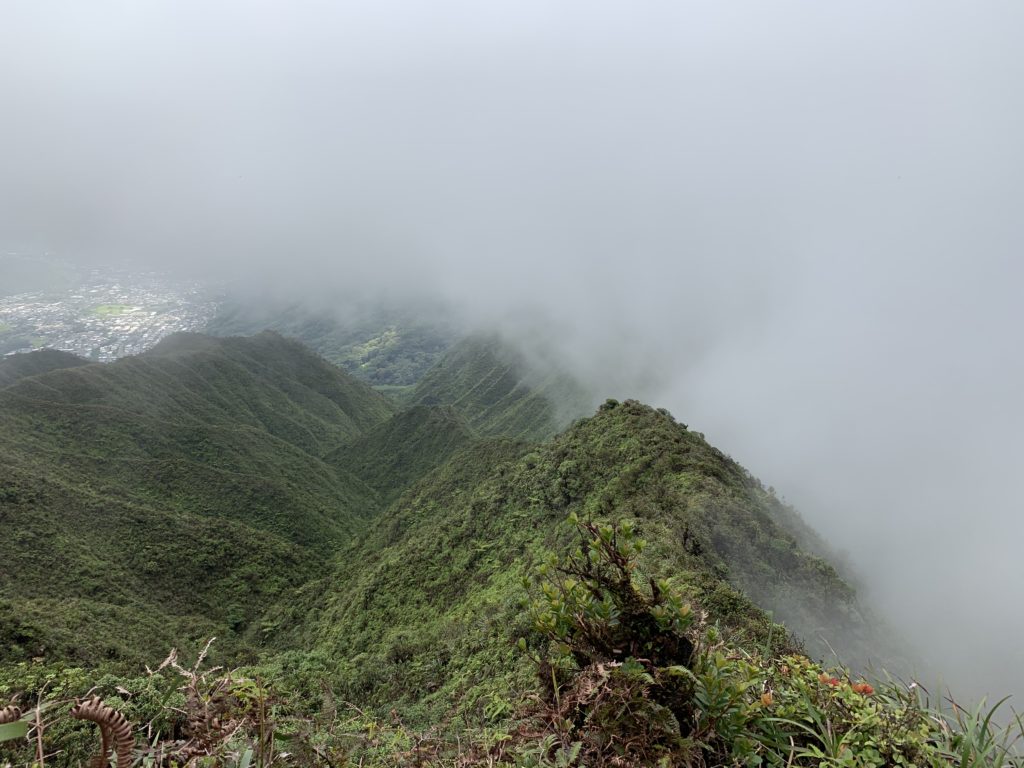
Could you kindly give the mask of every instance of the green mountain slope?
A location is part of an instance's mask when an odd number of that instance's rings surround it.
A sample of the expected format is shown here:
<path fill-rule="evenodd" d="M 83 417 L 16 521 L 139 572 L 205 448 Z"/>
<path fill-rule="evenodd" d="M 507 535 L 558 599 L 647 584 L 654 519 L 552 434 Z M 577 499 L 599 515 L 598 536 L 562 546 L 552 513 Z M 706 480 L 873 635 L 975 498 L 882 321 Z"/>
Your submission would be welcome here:
<path fill-rule="evenodd" d="M 335 570 L 325 581 L 308 585 L 303 598 L 268 617 L 267 625 L 281 628 L 273 643 L 310 648 L 324 663 L 323 671 L 344 697 L 398 709 L 414 722 L 432 723 L 457 711 L 479 715 L 486 699 L 497 691 L 525 686 L 532 668 L 513 648 L 516 637 L 529 633 L 529 623 L 521 608 L 522 580 L 559 541 L 559 523 L 570 513 L 602 520 L 631 520 L 650 544 L 642 563 L 656 573 L 667 574 L 721 623 L 761 644 L 767 642 L 771 623 L 757 603 L 802 635 L 809 628 L 828 627 L 827 640 L 844 650 L 862 639 L 862 617 L 853 592 L 827 563 L 801 549 L 788 529 L 791 515 L 743 469 L 665 413 L 634 402 L 610 403 L 543 446 L 488 441 L 471 446 L 422 480 L 376 520 L 367 536 L 340 553 Z M 814 652 L 826 650 L 817 635 L 804 635 Z M 300 615 L 314 618 L 296 633 Z"/>
<path fill-rule="evenodd" d="M 445 463 L 452 455 L 475 439 L 466 422 L 450 407 L 413 406 L 367 433 L 325 456 L 324 461 L 356 476 L 376 491 L 384 502 L 390 502 L 411 484 L 435 468 Z"/>
<path fill-rule="evenodd" d="M 566 375 L 533 367 L 516 351 L 494 338 L 473 337 L 456 344 L 418 383 L 411 396 L 411 402 L 423 405 L 449 405 L 461 414 L 475 431 L 482 435 L 536 440 L 549 438 L 572 420 L 589 412 L 592 405 L 582 388 Z"/>
<path fill-rule="evenodd" d="M 45 349 L 30 353 L 20 353 L 0 358 L 0 390 L 21 379 L 59 369 L 87 365 L 89 362 L 70 353 L 51 349 Z"/>
<path fill-rule="evenodd" d="M 561 375 L 543 376 L 492 339 L 459 344 L 415 387 L 415 404 L 400 412 L 373 389 L 275 333 L 249 338 L 171 337 L 148 354 L 102 366 L 44 356 L 19 359 L 0 400 L 0 699 L 48 700 L 47 749 L 82 763 L 94 747 L 82 725 L 58 725 L 72 699 L 93 690 L 139 723 L 160 723 L 160 754 L 199 754 L 232 765 L 247 753 L 274 765 L 305 765 L 820 765 L 827 750 L 850 765 L 947 765 L 955 752 L 985 766 L 1009 764 L 992 719 L 939 715 L 914 687 L 866 682 L 855 669 L 892 658 L 879 627 L 838 572 L 819 555 L 828 549 L 795 513 L 742 467 L 662 409 L 611 400 L 548 440 L 579 391 Z M 215 662 L 247 665 L 222 677 L 173 671 L 140 677 L 141 662 L 156 663 L 172 646 L 197 649 L 216 634 Z M 23 741 L 0 744 L 0 759 L 28 765 L 39 745 Z M 856 671 L 825 669 L 799 653 L 830 659 L 834 648 Z M 148 734 L 135 759 L 156 758 Z"/>
<path fill-rule="evenodd" d="M 0 655 L 51 654 L 58 657 L 150 659 L 166 651 L 175 635 L 185 639 L 229 630 L 226 647 L 240 644 L 250 623 L 273 597 L 311 577 L 339 543 L 357 535 L 378 507 L 376 492 L 351 474 L 322 462 L 320 455 L 376 426 L 391 414 L 385 398 L 299 346 L 271 333 L 253 338 L 216 340 L 197 336 L 172 337 L 147 355 L 111 363 L 55 370 L 21 380 L 0 392 L 0 526 L 14 534 L 0 537 L 0 608 L 12 617 L 0 635 Z"/>

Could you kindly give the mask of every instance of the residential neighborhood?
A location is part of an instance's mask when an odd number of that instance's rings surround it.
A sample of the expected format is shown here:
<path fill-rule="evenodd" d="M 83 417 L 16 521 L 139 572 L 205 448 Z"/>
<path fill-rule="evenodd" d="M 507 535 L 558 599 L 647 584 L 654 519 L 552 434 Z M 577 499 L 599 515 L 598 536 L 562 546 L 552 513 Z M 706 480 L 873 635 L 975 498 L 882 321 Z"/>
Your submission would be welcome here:
<path fill-rule="evenodd" d="M 93 269 L 82 282 L 70 290 L 50 292 L 45 291 L 0 297 L 0 356 L 46 347 L 67 351 L 92 360 L 107 361 L 145 351 L 170 333 L 203 329 L 216 313 L 218 303 L 209 289 L 199 284 L 172 280 L 156 273 L 132 273 L 117 270 Z"/>

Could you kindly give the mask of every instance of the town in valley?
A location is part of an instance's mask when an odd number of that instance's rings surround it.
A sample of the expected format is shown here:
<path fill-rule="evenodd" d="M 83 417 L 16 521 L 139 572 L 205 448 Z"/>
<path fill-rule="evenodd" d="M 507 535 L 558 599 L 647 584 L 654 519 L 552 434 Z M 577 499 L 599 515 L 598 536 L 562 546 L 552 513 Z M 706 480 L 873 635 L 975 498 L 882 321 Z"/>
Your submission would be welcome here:
<path fill-rule="evenodd" d="M 82 272 L 64 285 L 5 295 L 0 284 L 0 355 L 6 356 L 44 348 L 63 350 L 94 361 L 103 362 L 143 352 L 168 335 L 179 331 L 202 331 L 216 314 L 219 302 L 213 291 L 201 284 L 172 278 L 156 273 L 143 273 L 112 269 L 91 269 Z"/>

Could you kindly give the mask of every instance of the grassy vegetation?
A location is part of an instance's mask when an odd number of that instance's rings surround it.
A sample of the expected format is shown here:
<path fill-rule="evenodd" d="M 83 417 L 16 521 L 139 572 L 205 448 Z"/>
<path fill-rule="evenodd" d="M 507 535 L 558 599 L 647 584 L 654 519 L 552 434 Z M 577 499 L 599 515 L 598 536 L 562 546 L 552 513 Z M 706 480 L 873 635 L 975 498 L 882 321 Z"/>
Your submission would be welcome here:
<path fill-rule="evenodd" d="M 754 642 L 764 642 L 775 626 L 742 590 L 754 588 L 762 605 L 800 626 L 832 628 L 828 641 L 845 652 L 873 635 L 853 593 L 826 562 L 801 550 L 777 501 L 737 465 L 665 413 L 631 402 L 609 405 L 545 445 L 486 441 L 473 444 L 418 482 L 372 524 L 368 534 L 338 554 L 336 568 L 322 580 L 312 583 L 286 607 L 265 617 L 268 644 L 305 650 L 300 654 L 279 656 L 280 674 L 328 680 L 337 694 L 383 714 L 395 708 L 405 722 L 422 725 L 455 717 L 479 721 L 495 692 L 521 690 L 531 672 L 513 650 L 517 637 L 530 629 L 520 604 L 520 583 L 552 548 L 564 544 L 557 524 L 567 514 L 628 519 L 652 541 L 642 559 L 645 568 L 672 574 L 672 582 L 711 612 L 718 622 Z M 815 650 L 825 646 L 819 637 L 808 636 Z"/>
<path fill-rule="evenodd" d="M 118 316 L 130 313 L 137 308 L 129 305 L 113 304 L 105 304 L 96 306 L 91 310 L 92 314 L 101 317 L 107 317 Z"/>
<path fill-rule="evenodd" d="M 556 371 L 543 371 L 530 365 L 521 355 L 495 338 L 471 337 L 454 346 L 420 381 L 410 398 L 410 402 L 422 405 L 449 405 L 461 414 L 472 428 L 482 435 L 534 440 L 550 438 L 573 419 L 588 414 L 592 407 L 589 396 L 571 378 Z"/>
<path fill-rule="evenodd" d="M 21 379 L 45 373 L 63 368 L 70 368 L 87 365 L 88 361 L 66 352 L 48 349 L 29 354 L 18 354 L 0 359 L 0 390 Z"/>
<path fill-rule="evenodd" d="M 175 652 L 146 676 L 99 676 L 81 669 L 22 664 L 0 672 L 0 698 L 18 693 L 26 711 L 6 710 L 7 730 L 0 730 L 0 760 L 43 766 L 46 752 L 62 765 L 84 764 L 98 741 L 88 725 L 71 718 L 73 704 L 89 691 L 134 725 L 132 757 L 144 764 L 250 766 L 418 766 L 531 768 L 681 766 L 746 766 L 876 768 L 887 766 L 1018 768 L 1023 765 L 1024 719 L 1014 714 L 1007 726 L 998 717 L 1002 702 L 965 710 L 950 699 L 942 703 L 915 684 L 869 682 L 843 669 L 823 667 L 795 650 L 784 634 L 769 633 L 758 642 L 712 620 L 702 605 L 667 579 L 645 572 L 638 559 L 646 547 L 631 524 L 598 523 L 569 515 L 565 545 L 547 558 L 523 584 L 531 593 L 522 634 L 510 659 L 527 674 L 512 687 L 493 689 L 478 720 L 446 720 L 422 728 L 410 724 L 395 708 L 382 716 L 341 698 L 322 677 L 315 693 L 288 684 L 280 667 L 266 666 L 224 672 L 204 667 L 205 648 L 194 663 L 184 663 Z M 396 663 L 405 651 L 395 648 Z"/>
<path fill-rule="evenodd" d="M 397 406 L 401 408 L 407 406 L 415 390 L 415 385 L 374 385 L 374 389 L 383 394 Z"/>
<path fill-rule="evenodd" d="M 136 726 L 136 758 L 146 764 L 326 766 L 749 766 L 1024 765 L 1011 746 L 1024 732 L 1019 719 L 1002 731 L 989 706 L 950 709 L 918 687 L 863 679 L 866 661 L 893 658 L 882 629 L 823 555 L 825 546 L 771 490 L 664 410 L 613 400 L 551 439 L 559 412 L 552 402 L 574 393 L 560 376 L 541 377 L 490 340 L 458 344 L 417 386 L 411 407 L 396 411 L 395 403 L 291 341 L 268 332 L 250 339 L 178 335 L 146 355 L 99 367 L 59 354 L 33 354 L 0 363 L 0 528 L 0 703 L 16 698 L 26 724 L 0 731 L 0 762 L 80 765 L 95 747 L 94 726 L 70 718 L 72 700 L 92 690 Z M 173 646 L 197 652 L 215 634 L 219 640 L 195 662 L 161 660 Z M 819 663 L 834 647 L 853 668 L 828 669 Z M 234 665 L 234 671 L 205 671 L 212 662 Z M 40 762 L 38 746 L 59 756 Z"/>
<path fill-rule="evenodd" d="M 339 447 L 325 457 L 325 462 L 353 474 L 377 492 L 384 503 L 392 501 L 411 484 L 448 460 L 455 452 L 471 443 L 473 439 L 472 431 L 452 408 L 414 406 L 354 440 Z"/>
<path fill-rule="evenodd" d="M 579 535 L 578 548 L 545 564 L 536 577 L 537 590 L 531 613 L 538 636 L 536 658 L 543 679 L 550 676 L 536 717 L 544 733 L 534 764 L 546 764 L 552 755 L 585 765 L 881 766 L 1022 765 L 1024 757 L 1012 748 L 1024 735 L 1024 722 L 1019 718 L 1004 730 L 992 719 L 1000 704 L 953 717 L 932 708 L 917 686 L 897 684 L 874 685 L 843 670 L 826 669 L 782 644 L 754 643 L 724 632 L 667 579 L 637 577 L 645 544 L 629 523 L 601 524 L 569 516 Z M 531 644 L 524 639 L 520 647 L 526 652 Z"/>
<path fill-rule="evenodd" d="M 142 661 L 165 651 L 171 644 L 215 633 L 227 638 L 224 651 L 250 646 L 244 636 L 271 599 L 313 577 L 336 545 L 358 534 L 379 507 L 377 493 L 346 471 L 326 465 L 320 456 L 385 420 L 392 412 L 385 398 L 295 344 L 270 334 L 252 339 L 171 338 L 149 354 L 108 365 L 81 365 L 25 376 L 0 391 L 0 456 L 5 470 L 0 479 L 0 520 L 16 534 L 0 538 L 0 608 L 13 618 L 0 628 L 0 658 L 44 657 L 57 659 Z M 35 353 L 13 363 L 24 373 L 47 368 L 55 354 Z"/>

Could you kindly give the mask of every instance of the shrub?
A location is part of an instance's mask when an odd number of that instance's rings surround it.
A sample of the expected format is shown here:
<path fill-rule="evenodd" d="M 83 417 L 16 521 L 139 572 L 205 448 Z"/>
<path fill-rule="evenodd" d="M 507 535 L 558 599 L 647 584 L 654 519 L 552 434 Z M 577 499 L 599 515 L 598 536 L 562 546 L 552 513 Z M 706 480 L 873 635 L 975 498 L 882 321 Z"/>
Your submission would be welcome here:
<path fill-rule="evenodd" d="M 636 562 L 645 545 L 628 522 L 611 525 L 569 517 L 579 536 L 579 545 L 568 556 L 551 558 L 534 576 L 531 614 L 536 634 L 520 640 L 521 649 L 532 654 L 539 670 L 543 699 L 534 716 L 536 723 L 510 752 L 521 766 L 820 766 L 859 768 L 890 766 L 983 766 L 987 768 L 1023 768 L 1024 758 L 1014 751 L 1014 743 L 1024 739 L 1024 719 L 1014 714 L 1010 728 L 997 726 L 995 714 L 1001 704 L 970 711 L 954 705 L 951 714 L 932 710 L 916 684 L 872 684 L 852 676 L 848 670 L 827 670 L 799 653 L 779 652 L 770 637 L 762 650 L 731 641 L 667 581 L 641 576 Z"/>

